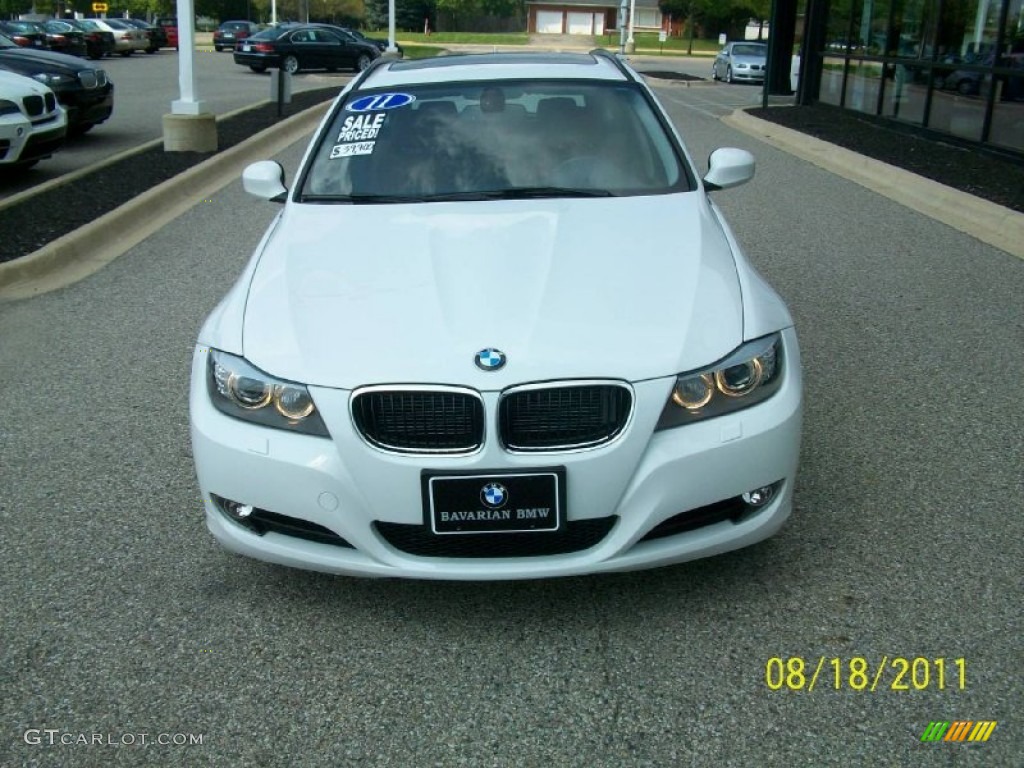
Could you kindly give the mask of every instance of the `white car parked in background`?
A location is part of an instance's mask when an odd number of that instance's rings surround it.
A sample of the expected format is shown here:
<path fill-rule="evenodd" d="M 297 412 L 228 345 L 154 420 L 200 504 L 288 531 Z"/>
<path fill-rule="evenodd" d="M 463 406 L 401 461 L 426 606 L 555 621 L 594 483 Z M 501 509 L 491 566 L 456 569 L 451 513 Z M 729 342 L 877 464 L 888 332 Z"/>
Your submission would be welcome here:
<path fill-rule="evenodd" d="M 802 398 L 800 358 L 793 322 L 784 303 L 750 265 L 708 193 L 752 179 L 755 161 L 743 149 L 717 149 L 702 180 L 652 90 L 616 56 L 593 54 L 493 54 L 377 62 L 343 91 L 312 141 L 290 191 L 278 163 L 263 161 L 245 169 L 243 186 L 258 197 L 285 203 L 237 282 L 203 325 L 194 354 L 190 399 L 193 450 L 209 530 L 229 549 L 272 562 L 342 574 L 464 580 L 541 578 L 662 566 L 743 547 L 773 534 L 790 514 L 800 441 Z"/>
<path fill-rule="evenodd" d="M 37 80 L 0 69 L 0 169 L 15 167 L 23 169 L 36 164 L 39 160 L 50 156 L 64 145 L 67 128 L 67 116 L 52 90 Z"/>

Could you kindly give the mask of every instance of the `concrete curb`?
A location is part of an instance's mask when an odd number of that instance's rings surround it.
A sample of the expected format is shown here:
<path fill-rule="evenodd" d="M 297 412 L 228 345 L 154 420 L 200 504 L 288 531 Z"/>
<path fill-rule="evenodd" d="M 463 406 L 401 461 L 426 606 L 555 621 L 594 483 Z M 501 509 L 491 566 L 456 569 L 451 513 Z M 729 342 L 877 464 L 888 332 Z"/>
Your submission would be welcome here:
<path fill-rule="evenodd" d="M 196 166 L 160 184 L 92 222 L 50 243 L 29 255 L 0 265 L 0 301 L 22 299 L 48 292 L 74 283 L 99 270 L 208 196 L 237 178 L 247 163 L 273 156 L 313 131 L 329 107 L 329 101 L 290 117 L 243 142 L 215 155 Z"/>
<path fill-rule="evenodd" d="M 132 156 L 136 155 L 163 144 L 164 138 L 157 138 L 135 147 L 121 151 L 117 154 L 96 162 L 89 166 L 72 171 L 0 200 L 0 210 L 23 202 L 47 191 L 73 182 L 96 171 Z M 217 115 L 217 122 L 273 102 L 268 99 L 261 102 L 236 109 L 223 114 Z M 0 264 L 0 274 L 4 265 Z"/>
<path fill-rule="evenodd" d="M 748 114 L 741 109 L 722 118 L 723 122 L 747 134 L 880 194 L 892 200 L 1024 260 L 1024 214 L 960 191 L 913 173 L 858 154 L 846 149 Z"/>

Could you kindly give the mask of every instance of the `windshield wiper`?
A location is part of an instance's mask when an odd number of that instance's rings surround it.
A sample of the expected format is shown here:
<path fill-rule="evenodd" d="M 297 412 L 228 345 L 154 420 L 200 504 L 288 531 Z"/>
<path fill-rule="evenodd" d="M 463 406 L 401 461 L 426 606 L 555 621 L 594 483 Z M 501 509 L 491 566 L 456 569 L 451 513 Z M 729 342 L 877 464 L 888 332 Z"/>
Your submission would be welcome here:
<path fill-rule="evenodd" d="M 349 194 L 351 195 L 317 194 L 310 193 L 300 196 L 299 202 L 314 203 L 339 203 L 362 204 L 388 204 L 428 202 L 431 198 L 422 196 L 404 195 Z"/>
<path fill-rule="evenodd" d="M 496 190 L 457 192 L 427 195 L 387 195 L 365 194 L 334 195 L 328 194 L 306 194 L 299 197 L 299 202 L 314 203 L 388 204 L 505 200 L 549 198 L 562 198 L 615 197 L 615 194 L 607 190 L 549 186 L 524 187 Z"/>
<path fill-rule="evenodd" d="M 487 191 L 479 194 L 487 199 L 506 199 L 510 200 L 519 199 L 575 197 L 615 197 L 616 195 L 608 190 L 551 186 L 540 186 L 536 187 L 521 187 L 502 190 Z"/>

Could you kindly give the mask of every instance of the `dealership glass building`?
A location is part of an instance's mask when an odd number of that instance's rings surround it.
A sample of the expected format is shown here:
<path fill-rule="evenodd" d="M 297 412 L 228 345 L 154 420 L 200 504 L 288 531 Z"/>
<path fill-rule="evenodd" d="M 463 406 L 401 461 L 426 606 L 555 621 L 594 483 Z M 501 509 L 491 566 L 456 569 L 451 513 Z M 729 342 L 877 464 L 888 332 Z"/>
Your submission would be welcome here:
<path fill-rule="evenodd" d="M 805 64 L 799 99 L 802 103 L 818 102 L 893 119 L 1024 156 L 1024 0 L 807 0 L 803 51 Z"/>

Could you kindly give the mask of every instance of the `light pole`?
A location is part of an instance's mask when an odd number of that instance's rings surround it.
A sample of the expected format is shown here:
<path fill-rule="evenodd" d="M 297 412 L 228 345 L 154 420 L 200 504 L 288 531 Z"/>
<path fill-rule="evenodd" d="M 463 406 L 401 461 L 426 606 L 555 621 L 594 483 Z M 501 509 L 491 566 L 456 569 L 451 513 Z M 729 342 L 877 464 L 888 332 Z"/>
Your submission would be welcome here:
<path fill-rule="evenodd" d="M 631 0 L 628 24 L 627 52 L 631 54 L 635 52 L 634 29 L 635 7 L 635 0 Z"/>
<path fill-rule="evenodd" d="M 391 54 L 397 53 L 397 48 L 395 44 L 395 13 L 396 7 L 395 0 L 389 0 L 388 7 L 388 43 L 387 52 Z"/>
<path fill-rule="evenodd" d="M 627 0 L 621 0 L 619 10 L 619 24 L 618 22 L 620 40 L 619 51 L 619 55 L 625 55 L 626 18 L 627 10 Z"/>

